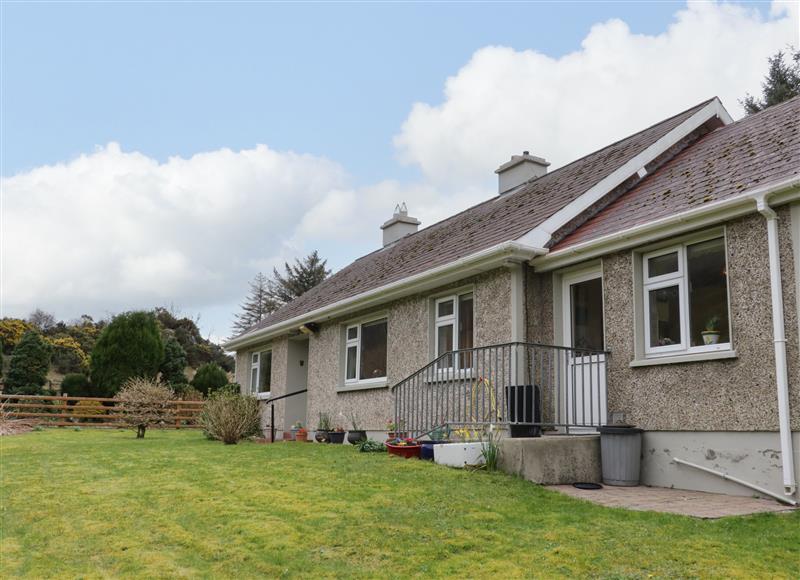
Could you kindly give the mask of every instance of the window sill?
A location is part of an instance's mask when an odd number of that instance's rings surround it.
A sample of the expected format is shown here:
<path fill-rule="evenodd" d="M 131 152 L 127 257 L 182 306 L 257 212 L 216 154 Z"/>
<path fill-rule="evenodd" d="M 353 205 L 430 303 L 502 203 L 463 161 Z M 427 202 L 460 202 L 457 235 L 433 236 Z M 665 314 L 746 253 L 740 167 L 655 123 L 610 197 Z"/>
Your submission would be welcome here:
<path fill-rule="evenodd" d="M 350 383 L 338 386 L 336 390 L 339 392 L 343 392 L 365 390 L 389 387 L 387 378 L 381 378 L 379 379 L 360 381 L 356 383 Z"/>
<path fill-rule="evenodd" d="M 255 396 L 258 400 L 262 400 L 269 399 L 271 395 L 271 392 L 260 392 L 255 394 Z"/>
<path fill-rule="evenodd" d="M 677 354 L 673 356 L 665 356 L 643 359 L 637 359 L 632 361 L 629 365 L 631 368 L 672 364 L 700 362 L 738 358 L 736 350 L 725 350 L 723 351 L 714 351 L 698 353 L 684 354 Z"/>
<path fill-rule="evenodd" d="M 474 373 L 472 368 L 458 370 L 450 369 L 441 369 L 437 371 L 432 376 L 425 379 L 425 384 L 431 384 L 456 380 L 466 380 L 474 378 Z"/>

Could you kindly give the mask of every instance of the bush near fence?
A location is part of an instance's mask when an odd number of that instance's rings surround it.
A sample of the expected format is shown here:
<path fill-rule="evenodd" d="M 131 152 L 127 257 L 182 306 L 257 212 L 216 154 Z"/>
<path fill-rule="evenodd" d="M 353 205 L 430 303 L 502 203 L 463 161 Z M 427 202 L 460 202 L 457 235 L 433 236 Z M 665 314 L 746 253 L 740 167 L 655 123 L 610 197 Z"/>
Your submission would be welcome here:
<path fill-rule="evenodd" d="M 112 398 L 55 396 L 25 395 L 4 394 L 0 393 L 0 401 L 12 419 L 33 419 L 50 426 L 66 426 L 109 427 L 126 428 L 122 413 L 122 402 Z M 205 401 L 176 400 L 170 403 L 176 408 L 172 422 L 162 426 L 168 428 L 199 428 L 197 420 Z"/>

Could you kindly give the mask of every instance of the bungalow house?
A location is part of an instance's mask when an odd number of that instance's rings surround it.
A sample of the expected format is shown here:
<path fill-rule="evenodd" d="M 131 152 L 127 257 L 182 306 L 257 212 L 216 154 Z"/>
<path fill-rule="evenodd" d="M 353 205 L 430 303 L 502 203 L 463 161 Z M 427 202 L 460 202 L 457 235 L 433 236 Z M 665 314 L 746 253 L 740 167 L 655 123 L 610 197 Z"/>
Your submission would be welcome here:
<path fill-rule="evenodd" d="M 383 247 L 355 261 L 225 345 L 236 353 L 236 376 L 244 391 L 275 396 L 308 390 L 275 402 L 275 423 L 279 432 L 297 420 L 312 426 L 322 411 L 346 428 L 354 415 L 367 430 L 386 432 L 387 421 L 396 419 L 417 436 L 440 425 L 535 424 L 549 433 L 581 433 L 611 422 L 624 422 L 644 428 L 642 479 L 647 484 L 744 494 L 752 491 L 673 461 L 674 456 L 739 478 L 777 493 L 796 497 L 800 448 L 800 106 L 800 97 L 735 122 L 715 97 L 551 172 L 545 160 L 525 152 L 498 167 L 499 195 L 424 229 L 401 206 L 383 226 Z"/>

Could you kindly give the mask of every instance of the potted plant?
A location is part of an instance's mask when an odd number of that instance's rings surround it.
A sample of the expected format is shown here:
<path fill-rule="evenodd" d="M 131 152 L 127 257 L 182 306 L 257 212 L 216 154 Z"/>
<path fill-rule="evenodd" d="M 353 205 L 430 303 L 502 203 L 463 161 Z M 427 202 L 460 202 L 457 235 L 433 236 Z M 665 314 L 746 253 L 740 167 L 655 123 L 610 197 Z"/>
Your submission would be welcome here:
<path fill-rule="evenodd" d="M 331 426 L 331 419 L 329 414 L 327 413 L 320 412 L 318 426 L 315 435 L 316 442 L 325 443 L 330 442 L 330 438 L 329 435 L 332 429 Z"/>
<path fill-rule="evenodd" d="M 391 454 L 400 456 L 405 458 L 420 457 L 421 445 L 415 440 L 411 438 L 396 438 L 392 440 L 388 440 L 385 444 L 387 451 Z"/>
<path fill-rule="evenodd" d="M 298 442 L 308 442 L 308 431 L 301 426 L 294 434 L 294 440 Z"/>
<path fill-rule="evenodd" d="M 387 423 L 387 434 L 389 440 L 406 437 L 404 431 L 403 433 L 404 425 L 402 421 L 397 423 L 390 419 Z"/>
<path fill-rule="evenodd" d="M 361 429 L 358 420 L 357 416 L 353 413 L 350 417 L 352 427 L 350 431 L 348 432 L 347 439 L 349 443 L 354 445 L 366 440 L 367 438 L 366 431 Z"/>
<path fill-rule="evenodd" d="M 291 435 L 291 440 L 295 440 L 296 439 L 296 435 L 299 430 L 304 428 L 303 427 L 302 422 L 298 421 L 293 424 L 292 424 L 290 433 Z"/>
<path fill-rule="evenodd" d="M 718 316 L 712 316 L 706 323 L 705 328 L 701 333 L 705 345 L 711 345 L 718 344 L 720 337 L 720 321 Z"/>
<path fill-rule="evenodd" d="M 337 444 L 342 444 L 344 440 L 345 434 L 345 430 L 342 426 L 337 425 L 334 430 L 328 433 L 329 437 L 330 443 Z"/>

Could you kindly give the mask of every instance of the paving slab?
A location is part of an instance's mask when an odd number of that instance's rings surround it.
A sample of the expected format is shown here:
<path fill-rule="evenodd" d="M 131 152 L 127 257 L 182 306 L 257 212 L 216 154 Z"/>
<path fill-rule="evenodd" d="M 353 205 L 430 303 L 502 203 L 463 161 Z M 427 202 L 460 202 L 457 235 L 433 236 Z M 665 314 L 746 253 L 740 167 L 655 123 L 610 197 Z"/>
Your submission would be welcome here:
<path fill-rule="evenodd" d="M 605 486 L 598 490 L 582 490 L 569 485 L 553 485 L 546 487 L 573 497 L 586 500 L 608 507 L 616 507 L 640 511 L 653 511 L 683 515 L 706 519 L 713 519 L 730 516 L 738 516 L 770 512 L 791 512 L 797 508 L 769 499 L 741 496 L 734 496 L 704 492 L 644 486 L 626 487 Z"/>

